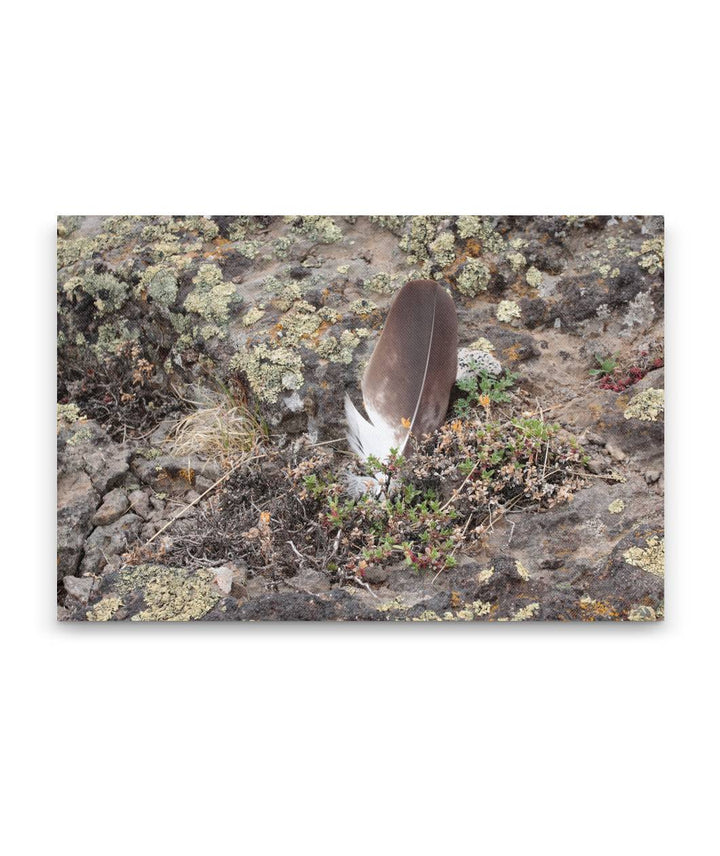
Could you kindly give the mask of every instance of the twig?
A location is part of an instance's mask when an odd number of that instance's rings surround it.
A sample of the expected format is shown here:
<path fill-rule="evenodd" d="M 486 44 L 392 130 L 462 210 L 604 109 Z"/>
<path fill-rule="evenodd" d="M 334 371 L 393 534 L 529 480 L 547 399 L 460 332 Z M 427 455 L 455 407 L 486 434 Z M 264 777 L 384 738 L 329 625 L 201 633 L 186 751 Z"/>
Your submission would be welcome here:
<path fill-rule="evenodd" d="M 192 507 L 194 506 L 210 492 L 224 481 L 236 470 L 242 465 L 251 461 L 266 457 L 266 454 L 261 454 L 245 460 L 241 460 L 216 481 L 200 495 L 188 504 L 175 515 L 142 546 L 146 547 L 180 518 Z"/>
<path fill-rule="evenodd" d="M 355 583 L 365 588 L 375 599 L 379 599 L 377 595 L 373 592 L 368 583 L 355 576 L 351 578 Z"/>
<path fill-rule="evenodd" d="M 507 542 L 507 546 L 509 547 L 511 543 L 514 532 L 515 525 L 516 525 L 515 521 L 510 521 L 511 525 L 511 531 Z"/>
<path fill-rule="evenodd" d="M 478 460 L 475 464 L 462 483 L 453 493 L 446 503 L 439 509 L 439 513 L 444 512 L 449 505 L 455 500 L 460 493 L 467 482 L 473 474 L 481 462 Z"/>

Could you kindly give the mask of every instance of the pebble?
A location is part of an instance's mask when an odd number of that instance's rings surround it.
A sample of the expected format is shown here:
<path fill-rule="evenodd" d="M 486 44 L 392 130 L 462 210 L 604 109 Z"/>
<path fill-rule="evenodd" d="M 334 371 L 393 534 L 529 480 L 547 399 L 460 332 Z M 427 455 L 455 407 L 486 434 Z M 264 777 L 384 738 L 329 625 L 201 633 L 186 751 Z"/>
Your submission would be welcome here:
<path fill-rule="evenodd" d="M 662 474 L 660 470 L 648 470 L 644 475 L 645 480 L 647 484 L 652 484 L 657 482 L 660 478 Z"/>
<path fill-rule="evenodd" d="M 147 494 L 141 490 L 135 490 L 129 493 L 128 497 L 132 510 L 144 519 L 148 518 L 150 514 L 150 502 Z"/>
<path fill-rule="evenodd" d="M 605 446 L 606 450 L 615 461 L 620 462 L 625 461 L 627 457 L 625 453 L 617 446 L 611 442 L 607 442 Z"/>
<path fill-rule="evenodd" d="M 127 510 L 130 504 L 126 494 L 121 488 L 115 488 L 105 495 L 101 505 L 95 513 L 91 521 L 94 526 L 106 526 L 118 520 Z"/>
<path fill-rule="evenodd" d="M 65 576 L 63 579 L 63 584 L 67 593 L 81 602 L 85 604 L 88 602 L 91 593 L 94 580 L 90 577 L 83 577 Z"/>

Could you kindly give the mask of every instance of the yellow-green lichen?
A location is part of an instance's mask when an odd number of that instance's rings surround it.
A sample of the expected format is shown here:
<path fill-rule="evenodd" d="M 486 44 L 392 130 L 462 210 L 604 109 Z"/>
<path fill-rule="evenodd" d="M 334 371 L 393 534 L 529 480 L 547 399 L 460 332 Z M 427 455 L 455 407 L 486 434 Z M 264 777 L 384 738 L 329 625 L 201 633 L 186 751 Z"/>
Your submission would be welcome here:
<path fill-rule="evenodd" d="M 642 421 L 657 421 L 660 415 L 664 410 L 664 390 L 660 389 L 649 388 L 635 395 L 630 401 L 624 411 L 624 415 L 626 419 L 635 418 Z"/>
<path fill-rule="evenodd" d="M 325 216 L 305 216 L 297 218 L 295 217 L 285 218 L 293 223 L 292 230 L 309 238 L 316 243 L 329 244 L 339 242 L 343 236 L 341 229 L 334 222 L 331 217 Z"/>
<path fill-rule="evenodd" d="M 637 263 L 651 274 L 655 274 L 663 270 L 664 264 L 664 242 L 663 238 L 653 238 L 643 242 L 640 251 L 641 255 Z"/>
<path fill-rule="evenodd" d="M 532 266 L 526 271 L 526 280 L 529 285 L 533 287 L 537 287 L 541 285 L 543 280 L 542 274 L 536 267 Z"/>
<path fill-rule="evenodd" d="M 201 619 L 221 599 L 221 593 L 215 584 L 215 575 L 207 570 L 191 571 L 187 569 L 153 565 L 142 565 L 125 569 L 120 572 L 118 588 L 121 593 L 129 593 L 139 589 L 145 603 L 145 609 L 132 616 L 131 620 L 140 621 L 184 621 Z"/>
<path fill-rule="evenodd" d="M 370 314 L 379 308 L 373 301 L 365 299 L 358 299 L 349 304 L 349 309 L 353 314 L 362 316 Z"/>
<path fill-rule="evenodd" d="M 457 221 L 457 226 L 458 234 L 462 239 L 473 238 L 480 241 L 485 252 L 496 254 L 502 252 L 504 247 L 504 241 L 501 235 L 497 233 L 492 225 L 487 219 L 476 216 L 460 216 Z"/>
<path fill-rule="evenodd" d="M 243 317 L 243 326 L 250 326 L 260 320 L 264 316 L 265 312 L 254 305 Z"/>
<path fill-rule="evenodd" d="M 621 499 L 617 499 L 610 503 L 608 507 L 608 511 L 613 514 L 618 514 L 625 510 L 625 502 Z"/>
<path fill-rule="evenodd" d="M 231 282 L 225 282 L 220 267 L 215 264 L 202 264 L 192 282 L 194 289 L 186 298 L 184 304 L 187 311 L 196 313 L 208 323 L 207 327 L 217 331 L 216 336 L 224 333 L 219 326 L 228 323 L 231 305 L 238 300 L 236 286 Z"/>
<path fill-rule="evenodd" d="M 625 562 L 631 565 L 639 567 L 648 572 L 658 576 L 664 576 L 665 555 L 664 538 L 659 538 L 653 535 L 646 540 L 646 548 L 637 547 L 637 546 L 629 548 L 623 555 Z"/>
<path fill-rule="evenodd" d="M 469 297 L 473 297 L 482 291 L 486 291 L 490 280 L 490 271 L 486 264 L 479 259 L 471 258 L 464 264 L 460 273 L 457 279 L 457 286 L 459 291 Z"/>
<path fill-rule="evenodd" d="M 67 445 L 73 447 L 87 440 L 92 436 L 92 430 L 86 426 L 81 428 L 70 437 L 67 441 Z"/>
<path fill-rule="evenodd" d="M 525 567 L 520 560 L 516 560 L 515 564 L 518 575 L 525 581 L 529 581 L 530 577 L 529 571 Z"/>
<path fill-rule="evenodd" d="M 282 331 L 284 344 L 297 345 L 302 339 L 312 336 L 318 329 L 322 322 L 314 307 L 304 300 L 297 300 L 278 324 Z"/>
<path fill-rule="evenodd" d="M 57 404 L 57 426 L 58 430 L 64 424 L 71 424 L 79 420 L 82 416 L 78 406 L 72 402 L 67 404 Z"/>
<path fill-rule="evenodd" d="M 498 320 L 510 323 L 515 319 L 519 319 L 521 316 L 520 308 L 516 302 L 511 300 L 504 300 L 499 303 L 496 312 L 496 316 Z"/>
<path fill-rule="evenodd" d="M 494 566 L 490 567 L 481 571 L 477 574 L 477 580 L 480 585 L 484 584 L 490 580 L 494 574 Z"/>
<path fill-rule="evenodd" d="M 533 619 L 541 604 L 534 602 L 517 610 L 510 618 L 511 621 L 523 621 Z"/>
<path fill-rule="evenodd" d="M 400 239 L 399 246 L 407 255 L 407 264 L 411 265 L 428 260 L 430 253 L 430 245 L 435 239 L 440 218 L 433 216 L 416 216 L 411 218 L 409 231 Z"/>
<path fill-rule="evenodd" d="M 484 351 L 489 353 L 495 350 L 494 346 L 488 339 L 483 337 L 480 337 L 470 344 L 469 347 L 472 350 L 477 350 Z"/>
<path fill-rule="evenodd" d="M 448 231 L 443 231 L 438 234 L 429 246 L 429 248 L 435 261 L 442 267 L 446 267 L 454 262 L 455 256 L 455 239 L 453 233 Z"/>
<path fill-rule="evenodd" d="M 255 395 L 261 400 L 268 403 L 276 403 L 282 391 L 299 389 L 303 384 L 303 365 L 300 356 L 289 347 L 271 348 L 265 343 L 260 343 L 248 351 L 236 355 L 231 361 L 230 366 L 242 370 L 246 375 Z"/>
<path fill-rule="evenodd" d="M 362 339 L 371 335 L 371 331 L 364 328 L 359 328 L 353 331 L 347 330 L 343 331 L 339 339 L 334 336 L 328 336 L 321 340 L 315 349 L 318 355 L 322 358 L 334 363 L 348 364 L 352 363 L 353 353 Z"/>
<path fill-rule="evenodd" d="M 122 604 L 122 598 L 115 596 L 106 596 L 85 613 L 88 621 L 108 621 L 113 617 Z"/>
<path fill-rule="evenodd" d="M 409 609 L 409 605 L 403 603 L 400 597 L 397 596 L 391 600 L 382 602 L 376 608 L 378 612 L 405 611 Z"/>
<path fill-rule="evenodd" d="M 632 621 L 656 621 L 658 617 L 655 611 L 652 607 L 644 605 L 640 605 L 631 609 L 628 613 L 627 620 Z"/>
<path fill-rule="evenodd" d="M 388 294 L 397 290 L 408 279 L 397 274 L 393 275 L 388 273 L 382 272 L 376 274 L 364 281 L 363 285 L 366 289 L 383 294 Z"/>
<path fill-rule="evenodd" d="M 527 263 L 525 256 L 518 252 L 508 254 L 507 258 L 510 264 L 512 270 L 517 274 Z"/>
<path fill-rule="evenodd" d="M 145 270 L 141 277 L 139 285 L 140 291 L 144 290 L 152 300 L 168 308 L 174 304 L 178 291 L 178 283 L 176 273 L 172 268 L 165 265 L 152 265 Z"/>

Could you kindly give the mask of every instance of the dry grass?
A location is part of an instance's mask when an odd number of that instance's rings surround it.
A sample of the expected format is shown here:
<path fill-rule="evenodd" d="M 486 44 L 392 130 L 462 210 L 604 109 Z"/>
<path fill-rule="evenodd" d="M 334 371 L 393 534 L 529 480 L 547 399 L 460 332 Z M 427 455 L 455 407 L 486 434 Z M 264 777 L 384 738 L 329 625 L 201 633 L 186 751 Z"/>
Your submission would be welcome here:
<path fill-rule="evenodd" d="M 229 394 L 218 398 L 217 403 L 203 402 L 192 402 L 197 408 L 184 417 L 173 430 L 171 437 L 173 454 L 181 457 L 199 454 L 207 459 L 216 461 L 224 467 L 232 466 L 244 458 L 257 452 L 268 438 L 267 426 L 243 403 L 236 400 Z"/>

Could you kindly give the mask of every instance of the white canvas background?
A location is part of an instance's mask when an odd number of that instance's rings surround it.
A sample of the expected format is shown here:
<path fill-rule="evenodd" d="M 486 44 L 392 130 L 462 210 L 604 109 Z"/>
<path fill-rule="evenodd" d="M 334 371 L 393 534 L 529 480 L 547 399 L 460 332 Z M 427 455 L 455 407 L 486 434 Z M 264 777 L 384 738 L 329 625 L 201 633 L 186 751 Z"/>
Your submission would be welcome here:
<path fill-rule="evenodd" d="M 28 3 L 5 9 L 3 172 L 3 537 L 4 841 L 8 853 L 169 853 L 328 854 L 477 852 L 574 854 L 709 853 L 716 844 L 713 793 L 717 776 L 717 392 L 718 247 L 715 13 L 704 3 L 565 2 L 494 4 L 399 2 L 269 4 L 136 2 L 107 5 Z M 663 625 L 317 625 L 71 626 L 54 624 L 54 226 L 56 213 L 663 213 L 667 220 L 667 618 Z"/>

